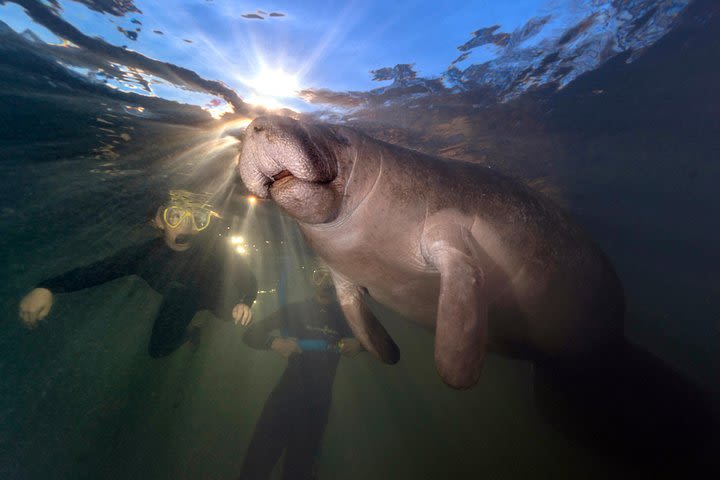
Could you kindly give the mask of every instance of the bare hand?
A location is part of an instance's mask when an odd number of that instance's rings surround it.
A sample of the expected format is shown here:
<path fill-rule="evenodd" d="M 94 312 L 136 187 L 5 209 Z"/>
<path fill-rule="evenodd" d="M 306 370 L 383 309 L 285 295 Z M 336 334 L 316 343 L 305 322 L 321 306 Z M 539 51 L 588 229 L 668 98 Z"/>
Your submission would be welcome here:
<path fill-rule="evenodd" d="M 50 290 L 43 288 L 35 288 L 21 300 L 19 307 L 19 316 L 28 328 L 34 328 L 39 320 L 44 319 L 50 312 L 53 302 L 53 295 Z"/>
<path fill-rule="evenodd" d="M 345 338 L 340 340 L 339 345 L 339 350 L 342 355 L 349 357 L 354 357 L 364 349 L 358 340 L 354 338 Z"/>
<path fill-rule="evenodd" d="M 233 307 L 232 314 L 235 324 L 239 323 L 243 326 L 249 325 L 252 321 L 252 316 L 251 307 L 245 304 L 239 303 Z"/>
<path fill-rule="evenodd" d="M 296 338 L 285 338 L 279 337 L 274 339 L 271 345 L 271 349 L 275 351 L 284 357 L 289 358 L 293 354 L 302 353 L 302 349 L 300 347 Z"/>

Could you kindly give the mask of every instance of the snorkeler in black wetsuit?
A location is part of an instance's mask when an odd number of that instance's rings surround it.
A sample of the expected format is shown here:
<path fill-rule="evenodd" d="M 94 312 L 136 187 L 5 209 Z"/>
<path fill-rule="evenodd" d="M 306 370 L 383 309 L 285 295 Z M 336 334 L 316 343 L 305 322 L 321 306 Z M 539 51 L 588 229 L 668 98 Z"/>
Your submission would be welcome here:
<path fill-rule="evenodd" d="M 333 383 L 340 355 L 352 357 L 362 350 L 359 342 L 353 337 L 337 301 L 329 272 L 322 269 L 313 271 L 313 283 L 316 288 L 315 296 L 305 301 L 284 306 L 267 318 L 251 326 L 242 337 L 249 346 L 258 349 L 271 349 L 287 358 L 288 364 L 279 382 L 267 399 L 245 456 L 240 476 L 240 480 L 267 479 L 285 449 L 283 480 L 314 478 L 314 470 L 330 408 Z M 272 334 L 276 329 L 280 335 Z"/>
<path fill-rule="evenodd" d="M 98 285 L 123 276 L 138 275 L 164 297 L 155 320 L 149 346 L 149 354 L 155 358 L 167 356 L 188 340 L 188 327 L 198 310 L 208 309 L 221 319 L 232 317 L 237 324 L 248 325 L 252 319 L 251 307 L 257 294 L 257 285 L 255 277 L 243 261 L 226 250 L 227 245 L 207 229 L 213 216 L 217 216 L 206 203 L 198 200 L 196 195 L 182 191 L 171 191 L 171 199 L 168 205 L 158 209 L 154 222 L 163 233 L 163 238 L 156 238 L 138 246 L 129 247 L 105 259 L 40 282 L 20 303 L 20 317 L 30 328 L 49 313 L 53 300 L 53 294 L 71 292 Z"/>

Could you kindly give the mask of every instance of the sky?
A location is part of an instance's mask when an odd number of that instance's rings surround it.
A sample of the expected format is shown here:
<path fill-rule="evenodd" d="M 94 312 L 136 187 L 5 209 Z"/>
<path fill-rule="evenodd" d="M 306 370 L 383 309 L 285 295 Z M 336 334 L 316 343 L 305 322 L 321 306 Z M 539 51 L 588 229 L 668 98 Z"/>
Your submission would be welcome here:
<path fill-rule="evenodd" d="M 472 31 L 497 23 L 508 29 L 516 28 L 549 3 L 545 0 L 522 0 L 510 2 L 489 0 L 465 1 L 451 7 L 446 2 L 407 0 L 398 2 L 357 0 L 342 2 L 324 0 L 252 2 L 233 0 L 139 0 L 134 3 L 143 13 L 130 13 L 124 18 L 95 12 L 78 2 L 64 0 L 59 2 L 62 7 L 62 17 L 87 35 L 98 36 L 115 45 L 124 45 L 147 56 L 186 67 L 209 79 L 221 80 L 244 96 L 249 94 L 254 80 L 268 71 L 281 71 L 297 79 L 297 88 L 326 88 L 339 91 L 357 90 L 365 91 L 382 85 L 372 81 L 371 70 L 403 63 L 412 63 L 419 74 L 425 76 L 440 75 L 458 55 L 457 47 L 470 39 Z M 56 37 L 31 21 L 17 5 L 9 3 L 0 7 L 0 18 L 18 32 L 28 28 L 46 41 L 58 42 Z M 263 20 L 243 18 L 242 14 L 251 14 L 259 11 L 284 13 L 284 17 L 267 17 Z M 126 29 L 141 27 L 137 40 L 133 41 L 117 30 L 118 25 Z M 143 25 L 130 23 L 135 18 Z"/>
<path fill-rule="evenodd" d="M 272 101 L 271 105 L 306 110 L 310 107 L 297 97 L 296 92 L 307 88 L 337 91 L 366 91 L 388 84 L 372 80 L 371 70 L 411 63 L 418 75 L 426 78 L 439 77 L 461 53 L 457 48 L 470 40 L 478 29 L 499 25 L 499 32 L 513 32 L 531 19 L 552 14 L 552 19 L 528 43 L 561 33 L 588 14 L 587 5 L 609 3 L 590 0 L 469 0 L 452 5 L 447 2 L 420 0 L 353 0 L 341 1 L 319 0 L 292 1 L 190 0 L 135 0 L 134 4 L 143 12 L 118 17 L 93 11 L 79 1 L 59 0 L 62 18 L 90 37 L 98 37 L 115 46 L 123 46 L 149 57 L 190 69 L 206 79 L 222 81 L 247 101 Z M 31 20 L 18 5 L 0 0 L 0 19 L 19 32 L 29 28 L 47 42 L 59 43 L 59 39 Z M 191 93 L 162 82 L 154 82 L 153 93 L 168 99 L 197 104 L 211 101 L 212 95 Z M 457 65 L 461 68 L 494 59 L 500 49 L 497 45 L 489 44 L 471 50 L 469 56 Z M 136 41 L 129 38 L 117 28 L 134 32 L 138 29 Z M 242 17 L 253 14 L 264 19 Z"/>

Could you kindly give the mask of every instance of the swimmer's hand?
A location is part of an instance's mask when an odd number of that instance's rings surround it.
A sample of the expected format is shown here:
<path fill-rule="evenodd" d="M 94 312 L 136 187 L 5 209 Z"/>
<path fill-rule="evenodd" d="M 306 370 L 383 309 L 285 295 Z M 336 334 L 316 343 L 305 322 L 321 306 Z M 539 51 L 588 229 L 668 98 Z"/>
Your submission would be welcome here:
<path fill-rule="evenodd" d="M 252 321 L 252 315 L 251 308 L 245 304 L 239 303 L 233 307 L 232 314 L 235 324 L 240 324 L 243 326 L 248 326 Z"/>
<path fill-rule="evenodd" d="M 358 340 L 354 338 L 343 338 L 339 343 L 339 353 L 345 356 L 350 357 L 354 357 L 364 349 Z"/>
<path fill-rule="evenodd" d="M 35 288 L 22 299 L 19 306 L 19 315 L 25 325 L 29 328 L 34 328 L 39 320 L 44 319 L 49 313 L 52 307 L 53 301 L 53 295 L 50 290 L 43 288 Z"/>
<path fill-rule="evenodd" d="M 288 338 L 278 337 L 273 340 L 270 348 L 284 357 L 288 358 L 292 355 L 298 353 L 302 353 L 302 350 L 299 345 L 297 339 L 293 338 Z"/>

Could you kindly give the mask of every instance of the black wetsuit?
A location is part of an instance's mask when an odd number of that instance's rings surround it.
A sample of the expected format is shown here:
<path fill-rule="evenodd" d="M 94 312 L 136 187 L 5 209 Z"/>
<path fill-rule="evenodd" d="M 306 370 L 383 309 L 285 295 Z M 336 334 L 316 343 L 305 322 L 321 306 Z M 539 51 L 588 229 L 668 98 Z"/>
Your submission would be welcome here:
<path fill-rule="evenodd" d="M 332 387 L 340 355 L 336 350 L 317 351 L 313 350 L 289 356 L 287 367 L 277 385 L 267 399 L 244 459 L 240 479 L 267 479 L 285 448 L 284 480 L 314 478 L 313 473 L 327 421 L 332 395 Z M 267 318 L 250 326 L 243 338 L 249 346 L 259 349 L 268 349 L 276 335 L 271 334 L 275 330 L 279 330 L 282 336 L 293 337 L 303 340 L 323 340 L 333 347 L 340 339 L 352 337 L 352 333 L 347 325 L 338 303 L 321 304 L 313 298 L 302 302 L 286 305 Z"/>
<path fill-rule="evenodd" d="M 221 319 L 230 319 L 233 305 L 240 303 L 252 306 L 257 293 L 256 279 L 245 263 L 236 255 L 232 255 L 219 237 L 208 241 L 207 237 L 203 240 L 197 239 L 190 249 L 181 252 L 170 249 L 165 243 L 163 238 L 155 238 L 143 244 L 126 248 L 111 256 L 87 266 L 81 267 L 39 283 L 36 287 L 49 289 L 53 293 L 71 292 L 98 285 L 123 276 L 138 275 L 164 297 L 155 320 L 149 346 L 150 355 L 156 358 L 170 354 L 187 340 L 187 327 L 198 310 L 208 309 Z"/>

